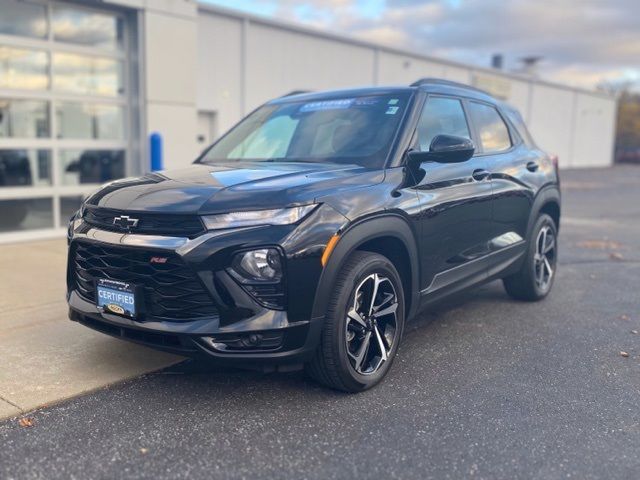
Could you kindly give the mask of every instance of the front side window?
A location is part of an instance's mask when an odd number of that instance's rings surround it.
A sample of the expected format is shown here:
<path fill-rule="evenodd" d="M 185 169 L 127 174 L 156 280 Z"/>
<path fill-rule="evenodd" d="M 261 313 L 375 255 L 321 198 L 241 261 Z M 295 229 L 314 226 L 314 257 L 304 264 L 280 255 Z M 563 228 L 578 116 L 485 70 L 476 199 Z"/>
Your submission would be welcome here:
<path fill-rule="evenodd" d="M 208 150 L 200 161 L 207 163 L 226 161 L 316 162 L 347 163 L 373 168 L 383 168 L 410 98 L 408 91 L 395 94 L 354 97 L 307 101 L 294 100 L 265 105 L 250 115 Z"/>
<path fill-rule="evenodd" d="M 484 153 L 496 153 L 507 150 L 512 146 L 508 129 L 502 118 L 496 109 L 492 106 L 476 102 L 469 102 L 469 108 L 471 117 L 479 132 L 480 140 Z"/>
<path fill-rule="evenodd" d="M 464 111 L 460 100 L 452 98 L 440 97 L 430 97 L 425 104 L 418 126 L 417 132 L 420 151 L 429 151 L 432 140 L 439 135 L 449 135 L 467 138 L 471 139 Z"/>

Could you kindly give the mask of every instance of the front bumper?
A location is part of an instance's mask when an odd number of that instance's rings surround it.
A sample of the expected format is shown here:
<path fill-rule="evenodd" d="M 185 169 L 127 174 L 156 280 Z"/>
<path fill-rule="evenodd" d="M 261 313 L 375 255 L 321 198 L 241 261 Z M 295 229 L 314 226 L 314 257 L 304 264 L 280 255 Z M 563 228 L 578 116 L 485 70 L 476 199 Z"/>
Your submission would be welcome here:
<path fill-rule="evenodd" d="M 212 358 L 226 364 L 234 364 L 251 366 L 260 365 L 302 364 L 310 360 L 316 348 L 323 319 L 319 319 L 287 325 L 277 329 L 254 329 L 241 332 L 229 332 L 219 328 L 217 320 L 186 322 L 157 321 L 153 322 L 141 322 L 98 311 L 95 305 L 85 300 L 74 291 L 69 295 L 69 319 L 105 334 L 160 350 L 185 356 Z M 223 340 L 229 342 L 248 338 L 253 335 L 260 335 L 271 343 L 265 348 L 257 347 L 250 349 L 229 351 L 219 347 Z"/>
<path fill-rule="evenodd" d="M 224 363 L 268 366 L 276 364 L 300 364 L 310 360 L 318 344 L 323 318 L 290 318 L 288 311 L 268 309 L 262 306 L 229 279 L 220 268 L 220 255 L 228 255 L 229 243 L 245 248 L 264 241 L 265 235 L 256 234 L 255 229 L 239 229 L 208 234 L 193 239 L 116 233 L 95 229 L 85 224 L 73 231 L 70 237 L 70 254 L 68 270 L 68 292 L 69 318 L 88 327 L 109 335 L 166 351 L 189 356 L 206 356 Z M 73 261 L 74 244 L 78 242 L 86 244 L 103 245 L 156 254 L 169 253 L 176 254 L 200 276 L 211 297 L 219 302 L 232 304 L 234 311 L 221 309 L 221 314 L 189 319 L 155 318 L 149 316 L 136 320 L 102 311 L 74 287 L 74 269 Z M 229 284 L 222 295 L 214 289 L 222 287 L 221 282 Z M 273 228 L 268 243 L 276 243 Z M 215 282 L 211 281 L 212 275 L 217 276 L 216 269 L 220 272 Z M 286 237 L 287 231 L 283 229 L 280 233 Z"/>

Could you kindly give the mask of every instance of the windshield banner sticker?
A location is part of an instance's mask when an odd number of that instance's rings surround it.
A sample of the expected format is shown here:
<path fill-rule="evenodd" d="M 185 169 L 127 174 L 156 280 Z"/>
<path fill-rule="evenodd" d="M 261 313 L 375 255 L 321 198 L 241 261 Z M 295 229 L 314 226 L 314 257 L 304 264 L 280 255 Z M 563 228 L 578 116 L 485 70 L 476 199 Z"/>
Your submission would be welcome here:
<path fill-rule="evenodd" d="M 346 109 L 350 108 L 353 103 L 355 99 L 351 98 L 349 99 L 342 99 L 312 102 L 302 105 L 299 111 L 301 112 L 308 112 L 328 110 L 341 109 Z"/>

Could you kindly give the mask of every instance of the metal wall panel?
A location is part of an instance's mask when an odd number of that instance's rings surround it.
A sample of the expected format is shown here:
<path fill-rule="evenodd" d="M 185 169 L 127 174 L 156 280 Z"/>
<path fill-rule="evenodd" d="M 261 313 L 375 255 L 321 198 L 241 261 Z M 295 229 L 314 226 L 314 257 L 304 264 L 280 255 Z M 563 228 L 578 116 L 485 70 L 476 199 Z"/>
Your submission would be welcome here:
<path fill-rule="evenodd" d="M 577 93 L 573 141 L 572 166 L 577 167 L 598 167 L 609 166 L 613 155 L 614 143 L 616 111 L 615 104 L 608 99 L 582 93 Z"/>
<path fill-rule="evenodd" d="M 242 75 L 243 63 L 243 24 L 242 20 L 235 19 L 228 17 L 209 15 L 199 15 L 198 22 L 197 106 L 200 111 L 216 112 L 217 124 L 220 134 L 230 128 L 236 121 L 242 117 L 243 85 Z"/>
<path fill-rule="evenodd" d="M 308 89 L 314 90 L 335 89 L 352 86 L 371 85 L 374 65 L 374 51 L 366 48 L 312 35 L 308 35 L 250 22 L 247 27 L 246 40 L 246 111 L 250 110 L 270 99 L 287 93 L 293 90 Z"/>
<path fill-rule="evenodd" d="M 528 126 L 534 138 L 539 146 L 550 153 L 558 155 L 561 167 L 573 166 L 571 152 L 574 103 L 574 95 L 571 91 L 538 84 L 533 86 Z"/>
<path fill-rule="evenodd" d="M 379 51 L 378 64 L 377 83 L 380 85 L 407 85 L 422 77 L 431 77 L 442 78 L 444 74 L 444 66 L 440 64 L 415 57 L 391 52 Z"/>

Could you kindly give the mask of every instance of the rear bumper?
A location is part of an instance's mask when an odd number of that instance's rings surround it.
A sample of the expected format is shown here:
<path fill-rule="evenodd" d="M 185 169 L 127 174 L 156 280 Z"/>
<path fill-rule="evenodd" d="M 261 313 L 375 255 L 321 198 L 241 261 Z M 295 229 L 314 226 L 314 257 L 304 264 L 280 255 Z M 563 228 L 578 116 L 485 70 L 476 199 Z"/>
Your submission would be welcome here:
<path fill-rule="evenodd" d="M 216 360 L 223 364 L 253 366 L 300 365 L 310 360 L 317 346 L 322 325 L 322 318 L 301 322 L 289 323 L 281 319 L 277 322 L 278 326 L 262 321 L 243 329 L 231 329 L 220 327 L 218 318 L 202 319 L 189 322 L 156 321 L 142 322 L 99 311 L 96 306 L 72 291 L 69 296 L 69 319 L 100 332 L 111 336 L 157 349 L 190 357 L 205 357 Z"/>

